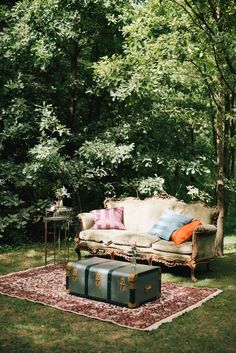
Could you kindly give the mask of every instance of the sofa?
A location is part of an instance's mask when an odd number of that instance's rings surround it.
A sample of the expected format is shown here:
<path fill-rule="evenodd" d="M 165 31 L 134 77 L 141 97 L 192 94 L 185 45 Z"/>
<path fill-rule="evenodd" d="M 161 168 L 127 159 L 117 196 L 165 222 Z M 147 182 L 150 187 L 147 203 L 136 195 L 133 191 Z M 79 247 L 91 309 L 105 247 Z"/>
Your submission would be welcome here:
<path fill-rule="evenodd" d="M 207 206 L 201 202 L 196 202 L 186 203 L 166 194 L 162 194 L 157 196 L 148 198 L 142 200 L 137 198 L 131 197 L 120 199 L 109 198 L 104 201 L 104 209 L 110 212 L 122 210 L 122 224 L 106 227 L 96 223 L 96 215 L 101 210 L 94 210 L 91 212 L 80 213 L 77 217 L 80 225 L 79 230 L 75 238 L 75 250 L 80 260 L 81 254 L 81 250 L 85 250 L 96 256 L 105 256 L 109 255 L 112 259 L 116 257 L 120 257 L 129 261 L 132 257 L 132 249 L 135 248 L 135 255 L 138 260 L 146 260 L 150 266 L 155 262 L 163 264 L 170 267 L 177 266 L 188 266 L 191 270 L 191 280 L 197 281 L 195 274 L 196 266 L 201 263 L 206 263 L 208 267 L 210 261 L 214 259 L 215 253 L 215 240 L 217 228 L 216 228 L 218 213 L 217 208 Z M 191 217 L 191 220 L 198 220 L 200 225 L 196 226 L 186 240 L 178 244 L 172 240 L 174 232 L 169 239 L 163 239 L 157 234 L 150 233 L 156 223 L 161 222 L 167 211 L 175 213 L 179 217 Z M 176 231 L 183 228 L 179 227 Z"/>

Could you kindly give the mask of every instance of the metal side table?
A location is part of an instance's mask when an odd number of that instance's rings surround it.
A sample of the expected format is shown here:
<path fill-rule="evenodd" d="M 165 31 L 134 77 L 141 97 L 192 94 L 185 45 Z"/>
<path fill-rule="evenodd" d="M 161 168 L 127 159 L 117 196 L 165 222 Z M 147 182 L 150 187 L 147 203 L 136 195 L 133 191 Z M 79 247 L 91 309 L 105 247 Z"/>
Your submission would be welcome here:
<path fill-rule="evenodd" d="M 62 248 L 61 244 L 63 239 L 63 232 L 64 234 L 64 251 L 63 262 L 64 264 L 69 261 L 69 241 L 68 243 L 69 237 L 70 226 L 71 214 L 72 208 L 63 207 L 61 208 L 57 208 L 53 210 L 49 209 L 46 209 L 44 220 L 45 226 L 45 266 L 47 265 L 48 255 L 48 249 L 49 227 L 50 227 L 49 222 L 52 222 L 53 236 L 53 256 L 54 264 L 62 262 L 60 258 Z M 56 249 L 58 244 L 58 248 L 56 252 Z M 63 231 L 64 228 L 64 233 Z"/>

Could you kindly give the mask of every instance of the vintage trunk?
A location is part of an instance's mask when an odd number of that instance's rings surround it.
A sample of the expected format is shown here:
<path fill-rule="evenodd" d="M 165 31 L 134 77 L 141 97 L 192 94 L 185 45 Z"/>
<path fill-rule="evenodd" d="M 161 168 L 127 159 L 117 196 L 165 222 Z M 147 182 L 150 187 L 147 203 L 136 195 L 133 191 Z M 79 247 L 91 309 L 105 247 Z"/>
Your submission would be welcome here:
<path fill-rule="evenodd" d="M 69 293 L 84 297 L 103 301 L 134 308 L 146 302 L 159 298 L 161 294 L 161 269 L 157 266 L 150 266 L 137 263 L 134 270 L 130 263 L 96 257 L 94 257 L 87 259 L 68 263 L 67 267 L 66 282 L 66 286 Z"/>

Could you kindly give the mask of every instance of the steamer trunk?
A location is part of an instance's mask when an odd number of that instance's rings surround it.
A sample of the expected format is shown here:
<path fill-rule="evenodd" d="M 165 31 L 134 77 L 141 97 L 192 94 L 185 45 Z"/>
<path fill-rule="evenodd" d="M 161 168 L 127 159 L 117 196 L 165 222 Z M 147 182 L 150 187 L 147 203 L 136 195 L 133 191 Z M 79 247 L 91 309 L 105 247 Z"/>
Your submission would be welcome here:
<path fill-rule="evenodd" d="M 159 298 L 161 294 L 161 270 L 159 266 L 151 266 L 140 264 L 136 264 L 135 270 L 132 268 L 130 263 L 96 257 L 91 257 L 91 258 L 79 261 L 68 263 L 67 267 L 66 284 L 68 292 L 72 294 L 80 296 L 112 303 L 119 305 L 127 306 L 130 308 L 134 308 L 146 302 Z"/>

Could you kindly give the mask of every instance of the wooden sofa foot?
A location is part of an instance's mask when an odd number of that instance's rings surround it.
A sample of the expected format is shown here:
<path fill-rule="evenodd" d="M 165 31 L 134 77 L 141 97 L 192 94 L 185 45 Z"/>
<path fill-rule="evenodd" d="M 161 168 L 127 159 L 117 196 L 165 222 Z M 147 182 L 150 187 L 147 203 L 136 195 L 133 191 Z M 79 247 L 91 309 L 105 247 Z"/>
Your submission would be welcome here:
<path fill-rule="evenodd" d="M 78 236 L 75 238 L 75 244 L 76 242 L 75 249 L 76 254 L 77 252 L 78 260 L 82 259 L 81 258 L 80 244 L 80 240 Z"/>
<path fill-rule="evenodd" d="M 196 265 L 195 264 L 191 264 L 190 266 L 191 272 L 191 279 L 194 283 L 195 281 L 196 283 L 197 279 L 195 275 Z"/>
<path fill-rule="evenodd" d="M 194 271 L 191 271 L 191 279 L 193 282 L 197 282 L 197 279 L 194 273 Z"/>
<path fill-rule="evenodd" d="M 79 248 L 75 248 L 75 252 L 77 253 L 78 259 L 79 261 L 81 258 L 81 252 Z"/>

